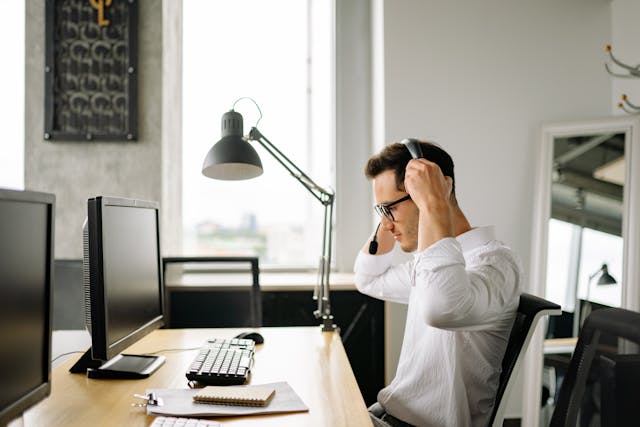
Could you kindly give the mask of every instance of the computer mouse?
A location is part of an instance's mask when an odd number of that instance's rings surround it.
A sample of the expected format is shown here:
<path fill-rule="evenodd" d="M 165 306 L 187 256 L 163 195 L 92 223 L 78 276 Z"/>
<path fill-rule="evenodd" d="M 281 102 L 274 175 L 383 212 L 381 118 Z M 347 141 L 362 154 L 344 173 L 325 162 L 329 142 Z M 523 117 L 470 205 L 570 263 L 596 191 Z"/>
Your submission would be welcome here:
<path fill-rule="evenodd" d="M 256 344 L 260 344 L 264 343 L 264 339 L 262 335 L 260 333 L 256 332 L 244 332 L 239 334 L 234 338 L 243 339 L 249 339 L 253 340 Z"/>

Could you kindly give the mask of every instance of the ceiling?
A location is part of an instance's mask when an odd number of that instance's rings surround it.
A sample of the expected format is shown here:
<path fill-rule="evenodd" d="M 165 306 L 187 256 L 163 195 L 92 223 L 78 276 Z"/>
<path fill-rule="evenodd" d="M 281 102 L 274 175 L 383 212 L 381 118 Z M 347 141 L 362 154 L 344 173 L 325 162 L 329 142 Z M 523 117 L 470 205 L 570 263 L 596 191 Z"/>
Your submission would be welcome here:
<path fill-rule="evenodd" d="M 624 174 L 624 153 L 625 133 L 613 133 L 609 134 L 556 138 L 554 142 L 554 159 L 552 189 L 552 217 L 612 234 L 621 235 Z"/>

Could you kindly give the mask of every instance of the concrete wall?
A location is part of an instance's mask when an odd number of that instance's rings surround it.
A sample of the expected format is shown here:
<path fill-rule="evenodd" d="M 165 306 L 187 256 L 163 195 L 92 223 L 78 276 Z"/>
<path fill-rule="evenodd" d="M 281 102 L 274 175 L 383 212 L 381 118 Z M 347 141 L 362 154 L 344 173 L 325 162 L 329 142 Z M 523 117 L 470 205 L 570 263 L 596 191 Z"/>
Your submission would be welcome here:
<path fill-rule="evenodd" d="M 164 209 L 161 222 L 164 252 L 173 251 L 178 242 L 181 228 L 180 200 L 181 176 L 181 120 L 180 87 L 181 65 L 179 53 L 174 52 L 181 46 L 181 1 L 168 1 L 164 10 L 162 0 L 139 1 L 138 44 L 138 142 L 81 142 L 47 141 L 43 139 L 44 126 L 45 4 L 40 2 L 26 2 L 26 22 L 25 135 L 25 189 L 53 192 L 57 195 L 55 252 L 57 258 L 80 258 L 82 254 L 81 226 L 86 215 L 86 200 L 99 194 L 160 201 L 161 205 L 171 207 L 171 218 Z M 174 13 L 167 20 L 166 12 Z"/>
<path fill-rule="evenodd" d="M 381 74 L 374 98 L 383 104 L 375 108 L 384 119 L 384 136 L 374 136 L 388 142 L 411 136 L 429 138 L 438 142 L 451 153 L 456 164 L 456 185 L 459 202 L 473 225 L 495 224 L 498 237 L 509 244 L 521 256 L 526 278 L 529 272 L 535 169 L 542 122 L 600 117 L 610 114 L 611 82 L 603 67 L 603 47 L 612 35 L 610 2 L 601 0 L 533 1 L 489 0 L 483 2 L 406 0 L 383 1 L 382 10 L 383 45 L 377 75 Z M 390 313 L 397 322 L 391 325 L 387 337 L 402 337 L 403 314 L 393 306 Z M 507 417 L 520 417 L 520 393 L 516 392 L 507 413 Z M 400 347 L 390 350 L 388 364 L 394 368 Z"/>

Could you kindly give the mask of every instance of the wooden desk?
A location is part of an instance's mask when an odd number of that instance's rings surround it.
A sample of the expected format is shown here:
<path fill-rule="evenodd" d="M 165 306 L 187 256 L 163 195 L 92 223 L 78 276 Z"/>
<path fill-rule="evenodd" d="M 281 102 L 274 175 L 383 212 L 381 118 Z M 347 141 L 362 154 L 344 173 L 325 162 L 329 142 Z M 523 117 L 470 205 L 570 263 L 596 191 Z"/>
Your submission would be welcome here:
<path fill-rule="evenodd" d="M 572 354 L 575 348 L 578 339 L 579 338 L 575 337 L 570 338 L 544 339 L 544 354 Z"/>
<path fill-rule="evenodd" d="M 372 425 L 339 336 L 333 332 L 323 333 L 316 327 L 258 328 L 265 339 L 265 344 L 256 346 L 255 362 L 250 379 L 252 385 L 286 380 L 309 408 L 309 412 L 303 413 L 241 417 L 222 417 L 212 418 L 228 426 L 368 426 Z M 142 380 L 92 380 L 83 375 L 67 373 L 68 369 L 77 357 L 53 369 L 51 396 L 24 414 L 24 427 L 47 426 L 149 426 L 154 416 L 147 416 L 145 408 L 131 407 L 132 403 L 140 400 L 131 396 L 135 393 L 144 393 L 147 388 L 187 388 L 185 373 L 197 350 L 162 353 L 167 359 L 164 365 L 149 378 Z M 129 353 L 146 353 L 166 349 L 183 349 L 201 346 L 208 337 L 233 337 L 241 329 L 164 329 L 155 331 L 128 349 Z M 291 351 L 292 358 L 284 358 L 285 351 Z"/>
<path fill-rule="evenodd" d="M 193 272 L 179 275 L 165 275 L 165 321 L 169 328 L 215 328 L 238 327 L 250 324 L 250 302 L 251 276 L 246 273 L 231 274 L 223 273 L 214 274 Z M 337 273 L 331 275 L 331 307 L 335 322 L 342 330 L 343 344 L 365 403 L 370 404 L 376 402 L 378 393 L 385 385 L 385 302 L 359 293 L 355 288 L 353 274 Z M 318 302 L 312 299 L 313 290 L 317 275 L 309 273 L 290 273 L 260 272 L 260 309 L 262 320 L 261 325 L 268 327 L 313 326 L 320 324 L 313 314 Z"/>

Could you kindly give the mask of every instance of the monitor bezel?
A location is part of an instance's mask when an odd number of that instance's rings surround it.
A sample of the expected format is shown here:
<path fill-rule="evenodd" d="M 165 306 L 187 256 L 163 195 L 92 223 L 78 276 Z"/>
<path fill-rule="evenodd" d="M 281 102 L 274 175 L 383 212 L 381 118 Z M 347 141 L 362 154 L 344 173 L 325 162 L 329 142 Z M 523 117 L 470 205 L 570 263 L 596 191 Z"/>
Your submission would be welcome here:
<path fill-rule="evenodd" d="M 154 330 L 164 326 L 164 296 L 160 242 L 160 225 L 159 206 L 158 202 L 105 196 L 99 196 L 88 200 L 88 230 L 90 286 L 92 359 L 106 361 L 120 354 L 130 346 Z M 156 255 L 158 270 L 158 290 L 160 315 L 152 319 L 113 343 L 107 342 L 107 332 L 108 316 L 105 309 L 107 304 L 105 289 L 102 246 L 103 242 L 102 235 L 103 230 L 102 217 L 102 209 L 107 206 L 128 207 L 151 209 L 155 210 L 155 219 L 157 251 Z"/>
<path fill-rule="evenodd" d="M 45 306 L 47 312 L 45 316 L 45 339 L 48 343 L 44 346 L 45 356 L 43 360 L 42 373 L 46 372 L 46 380 L 6 407 L 0 409 L 0 425 L 6 424 L 12 420 L 21 416 L 24 412 L 50 395 L 51 391 L 52 314 L 53 310 L 52 292 L 53 286 L 53 276 L 55 217 L 55 195 L 41 192 L 5 189 L 0 188 L 0 200 L 42 204 L 47 205 L 47 261 L 46 265 Z"/>

